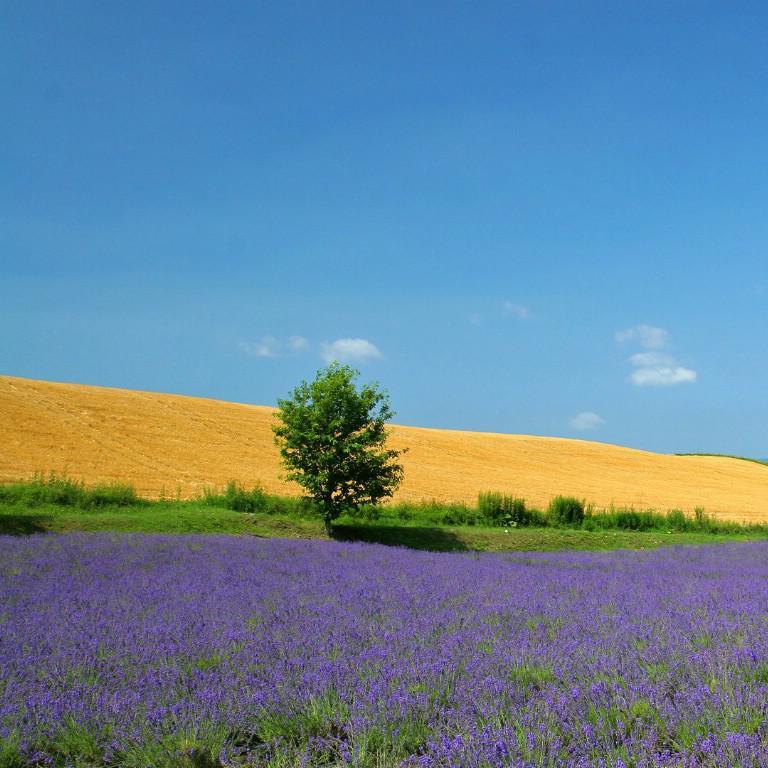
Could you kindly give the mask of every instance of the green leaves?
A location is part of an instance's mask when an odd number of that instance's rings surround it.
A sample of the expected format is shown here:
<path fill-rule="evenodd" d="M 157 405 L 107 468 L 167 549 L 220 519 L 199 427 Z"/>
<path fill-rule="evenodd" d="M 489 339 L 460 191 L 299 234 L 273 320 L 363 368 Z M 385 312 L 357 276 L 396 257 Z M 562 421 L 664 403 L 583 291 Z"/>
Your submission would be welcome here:
<path fill-rule="evenodd" d="M 354 382 L 359 373 L 347 365 L 333 363 L 319 372 L 312 383 L 303 382 L 293 390 L 289 398 L 278 400 L 277 424 L 273 428 L 283 461 L 288 471 L 287 478 L 303 486 L 309 497 L 319 506 L 329 532 L 331 521 L 348 509 L 355 509 L 362 504 L 373 504 L 392 495 L 403 478 L 403 468 L 397 461 L 402 452 L 386 448 L 386 423 L 393 415 L 387 395 L 374 384 L 367 384 L 358 389 Z"/>

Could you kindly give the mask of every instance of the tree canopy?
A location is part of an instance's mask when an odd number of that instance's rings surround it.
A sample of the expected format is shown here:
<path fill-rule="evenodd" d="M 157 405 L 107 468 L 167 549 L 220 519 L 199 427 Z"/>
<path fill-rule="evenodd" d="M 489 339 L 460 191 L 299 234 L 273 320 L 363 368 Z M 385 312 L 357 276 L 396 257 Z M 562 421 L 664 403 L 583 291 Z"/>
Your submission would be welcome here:
<path fill-rule="evenodd" d="M 303 382 L 295 388 L 287 399 L 278 400 L 277 417 L 280 423 L 272 426 L 289 479 L 298 483 L 304 488 L 309 499 L 316 504 L 330 533 L 333 520 L 343 513 L 364 504 L 373 504 L 391 496 L 403 478 L 403 468 L 397 461 L 403 451 L 386 448 L 386 424 L 393 416 L 388 395 L 375 384 L 365 384 L 358 388 L 355 382 L 359 372 L 346 365 L 334 363 L 319 371 L 311 383 Z"/>

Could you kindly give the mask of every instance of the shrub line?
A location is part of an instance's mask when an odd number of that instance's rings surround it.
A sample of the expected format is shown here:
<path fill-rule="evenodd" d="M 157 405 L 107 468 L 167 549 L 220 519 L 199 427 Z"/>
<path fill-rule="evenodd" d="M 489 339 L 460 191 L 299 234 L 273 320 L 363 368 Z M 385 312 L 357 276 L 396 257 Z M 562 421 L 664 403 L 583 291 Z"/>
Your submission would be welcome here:
<path fill-rule="evenodd" d="M 480 492 L 475 507 L 460 502 L 448 503 L 433 501 L 388 503 L 383 505 L 365 505 L 347 510 L 344 517 L 350 521 L 401 524 L 417 524 L 440 527 L 471 526 L 494 528 L 565 528 L 589 531 L 614 531 L 731 534 L 768 534 L 768 524 L 718 520 L 698 506 L 691 516 L 679 509 L 661 511 L 614 507 L 601 510 L 575 497 L 559 495 L 554 497 L 545 511 L 528 505 L 523 498 L 495 491 Z M 192 503 L 239 512 L 307 519 L 317 516 L 311 501 L 306 499 L 268 494 L 259 485 L 249 489 L 231 480 L 222 491 L 207 488 L 199 498 L 191 501 L 150 500 L 139 497 L 129 483 L 107 483 L 87 487 L 83 482 L 52 474 L 37 473 L 31 480 L 0 484 L 0 505 L 19 505 L 31 508 L 47 505 L 94 511 L 110 508 L 149 507 L 156 505 L 183 505 Z"/>

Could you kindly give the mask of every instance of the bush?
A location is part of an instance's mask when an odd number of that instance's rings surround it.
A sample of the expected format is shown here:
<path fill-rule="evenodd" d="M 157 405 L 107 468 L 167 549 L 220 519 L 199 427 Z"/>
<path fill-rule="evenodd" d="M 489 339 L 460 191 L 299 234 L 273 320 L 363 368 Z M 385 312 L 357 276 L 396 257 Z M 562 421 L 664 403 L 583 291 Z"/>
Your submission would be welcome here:
<path fill-rule="evenodd" d="M 550 523 L 549 519 L 546 513 L 536 508 L 528 507 L 527 506 L 526 511 L 528 518 L 528 526 L 545 527 L 549 525 Z"/>
<path fill-rule="evenodd" d="M 279 512 L 277 508 L 290 505 L 292 500 L 270 496 L 264 492 L 261 486 L 257 485 L 248 490 L 236 481 L 232 480 L 227 483 L 223 494 L 206 489 L 203 495 L 203 502 L 208 505 L 246 513 L 254 513 L 275 514 Z"/>
<path fill-rule="evenodd" d="M 468 525 L 473 526 L 477 524 L 478 516 L 476 512 L 463 503 L 459 502 L 455 503 L 446 503 L 439 506 L 443 511 L 441 522 L 446 525 Z"/>
<path fill-rule="evenodd" d="M 60 478 L 53 474 L 46 477 L 39 473 L 30 481 L 21 481 L 7 484 L 0 487 L 0 500 L 4 503 L 19 503 L 31 507 L 47 504 L 53 504 L 65 506 L 78 506 L 84 494 L 84 488 L 82 484 L 65 478 Z"/>
<path fill-rule="evenodd" d="M 587 511 L 582 527 L 590 531 L 603 530 L 622 530 L 637 531 L 668 530 L 666 516 L 651 510 L 636 510 L 632 508 L 616 508 L 612 506 L 607 510 L 598 512 Z"/>
<path fill-rule="evenodd" d="M 265 505 L 263 492 L 259 486 L 255 486 L 252 490 L 248 491 L 236 481 L 232 480 L 227 483 L 223 494 L 207 488 L 203 493 L 203 501 L 206 505 L 244 512 L 252 512 L 261 511 Z"/>
<path fill-rule="evenodd" d="M 35 507 L 47 504 L 51 505 L 89 509 L 111 506 L 132 506 L 141 503 L 131 485 L 120 483 L 107 483 L 88 488 L 83 483 L 52 474 L 46 476 L 38 473 L 31 481 L 22 481 L 0 485 L 0 503 L 10 504 L 15 503 L 31 507 Z"/>
<path fill-rule="evenodd" d="M 214 490 L 206 489 L 203 493 L 202 501 L 207 505 L 247 513 L 257 513 L 269 515 L 281 515 L 308 516 L 313 513 L 310 503 L 305 500 L 291 497 L 284 497 L 268 494 L 258 484 L 249 490 L 236 481 L 232 480 L 227 483 L 224 493 L 219 493 Z"/>
<path fill-rule="evenodd" d="M 585 506 L 584 502 L 574 497 L 562 496 L 560 495 L 553 498 L 550 503 L 547 514 L 553 525 L 562 526 L 580 526 L 584 522 L 585 516 Z"/>
<path fill-rule="evenodd" d="M 701 507 L 694 508 L 692 517 L 679 509 L 674 509 L 663 512 L 656 511 L 652 509 L 638 510 L 631 508 L 616 508 L 612 506 L 606 510 L 592 513 L 588 511 L 582 525 L 584 529 L 592 531 L 605 530 L 614 530 L 676 532 L 699 532 L 727 534 L 754 532 L 763 532 L 763 527 L 759 525 L 752 526 L 731 521 L 721 521 L 710 515 Z"/>
<path fill-rule="evenodd" d="M 693 527 L 683 511 L 679 509 L 672 509 L 667 514 L 667 523 L 670 530 L 680 532 L 684 532 L 689 530 Z"/>
<path fill-rule="evenodd" d="M 262 512 L 266 506 L 266 502 L 265 495 L 260 487 L 256 486 L 248 491 L 234 481 L 231 481 L 227 484 L 224 496 L 226 507 L 234 511 L 245 512 Z"/>
<path fill-rule="evenodd" d="M 526 526 L 532 524 L 532 515 L 526 507 L 524 499 L 501 493 L 489 491 L 478 494 L 478 512 L 482 521 L 488 525 L 509 527 L 514 526 Z"/>
<path fill-rule="evenodd" d="M 344 514 L 351 519 L 372 522 L 378 521 L 394 523 L 411 523 L 428 526 L 452 526 L 463 525 L 474 526 L 481 522 L 476 509 L 468 507 L 464 502 L 441 502 L 433 500 L 431 501 L 406 501 L 389 504 L 362 505 L 356 509 L 351 509 Z"/>
<path fill-rule="evenodd" d="M 360 507 L 356 510 L 350 510 L 349 515 L 354 518 L 361 519 L 370 522 L 375 522 L 381 519 L 382 515 L 382 511 L 379 505 L 365 505 Z"/>
<path fill-rule="evenodd" d="M 90 489 L 86 489 L 83 500 L 86 506 L 91 507 L 120 506 L 132 506 L 140 503 L 133 486 L 127 484 L 113 483 L 114 484 L 97 485 Z"/>

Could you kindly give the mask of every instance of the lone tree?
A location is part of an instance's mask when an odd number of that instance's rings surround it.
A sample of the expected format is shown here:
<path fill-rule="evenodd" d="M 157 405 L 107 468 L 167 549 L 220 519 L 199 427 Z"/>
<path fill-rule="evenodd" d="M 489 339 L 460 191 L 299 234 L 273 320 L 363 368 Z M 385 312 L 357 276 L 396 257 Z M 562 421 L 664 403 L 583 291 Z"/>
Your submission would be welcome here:
<path fill-rule="evenodd" d="M 387 449 L 385 424 L 393 415 L 387 394 L 379 390 L 376 384 L 368 384 L 357 389 L 354 382 L 359 372 L 346 365 L 333 363 L 319 372 L 311 383 L 303 382 L 292 391 L 289 398 L 278 400 L 277 424 L 272 427 L 283 461 L 288 471 L 287 478 L 302 485 L 321 513 L 329 536 L 332 531 L 332 521 L 345 511 L 356 509 L 362 504 L 374 504 L 384 498 L 390 497 L 403 478 L 403 467 L 396 461 L 403 451 Z"/>

